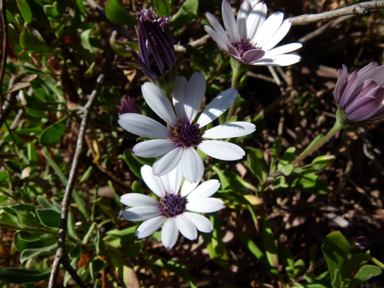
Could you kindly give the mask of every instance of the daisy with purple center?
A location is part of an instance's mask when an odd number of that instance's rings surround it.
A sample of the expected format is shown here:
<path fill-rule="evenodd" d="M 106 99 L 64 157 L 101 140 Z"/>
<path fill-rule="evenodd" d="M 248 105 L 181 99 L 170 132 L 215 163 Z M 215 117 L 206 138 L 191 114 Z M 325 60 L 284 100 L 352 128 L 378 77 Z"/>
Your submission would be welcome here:
<path fill-rule="evenodd" d="M 205 94 L 206 82 L 202 73 L 195 72 L 188 83 L 185 77 L 178 77 L 173 85 L 172 97 L 174 109 L 163 91 L 152 83 L 148 82 L 142 85 L 142 92 L 145 100 L 151 109 L 168 124 L 168 128 L 162 124 L 144 115 L 133 113 L 125 113 L 120 116 L 118 122 L 126 130 L 136 135 L 152 138 L 159 138 L 139 143 L 133 147 L 133 154 L 142 157 L 155 157 L 160 156 L 153 165 L 153 171 L 155 175 L 160 176 L 166 175 L 173 170 L 180 164 L 182 173 L 186 180 L 194 183 L 199 182 L 203 175 L 204 169 L 202 160 L 195 149 L 198 148 L 209 156 L 222 160 L 237 160 L 242 158 L 245 154 L 244 150 L 237 145 L 227 142 L 207 139 L 223 139 L 243 136 L 254 132 L 256 128 L 254 124 L 246 122 L 231 122 L 203 131 L 203 128 L 224 113 L 237 97 L 237 90 L 233 88 L 226 90 L 213 99 L 209 106 L 208 104 L 196 122 L 195 119 L 202 103 Z"/>
<path fill-rule="evenodd" d="M 244 1 L 241 6 L 236 20 L 231 6 L 227 0 L 223 0 L 222 5 L 222 10 L 223 20 L 226 32 L 213 14 L 206 13 L 208 20 L 213 27 L 205 26 L 205 30 L 217 43 L 220 49 L 227 51 L 231 56 L 241 63 L 247 65 L 286 66 L 299 62 L 301 58 L 297 55 L 284 53 L 292 52 L 302 47 L 302 43 L 293 43 L 274 48 L 287 34 L 291 26 L 291 22 L 288 20 L 283 21 L 284 13 L 280 12 L 276 12 L 267 18 L 267 6 L 262 2 L 255 4 L 255 1 Z"/>
<path fill-rule="evenodd" d="M 211 197 L 218 189 L 221 183 L 217 180 L 209 180 L 197 186 L 198 182 L 193 184 L 185 181 L 179 193 L 182 180 L 182 175 L 180 167 L 178 167 L 165 176 L 159 177 L 154 176 L 151 166 L 146 165 L 141 168 L 141 172 L 143 179 L 147 185 L 159 198 L 158 200 L 142 194 L 134 193 L 129 193 L 122 196 L 120 200 L 124 205 L 131 207 L 123 212 L 123 218 L 130 221 L 145 221 L 137 228 L 136 235 L 139 239 L 149 236 L 158 230 L 164 222 L 161 234 L 161 238 L 164 245 L 167 249 L 173 247 L 177 240 L 179 231 L 186 239 L 195 240 L 197 237 L 197 230 L 206 233 L 210 233 L 213 229 L 212 223 L 205 217 L 191 212 L 206 213 L 210 213 L 218 211 L 224 207 L 224 201 Z"/>

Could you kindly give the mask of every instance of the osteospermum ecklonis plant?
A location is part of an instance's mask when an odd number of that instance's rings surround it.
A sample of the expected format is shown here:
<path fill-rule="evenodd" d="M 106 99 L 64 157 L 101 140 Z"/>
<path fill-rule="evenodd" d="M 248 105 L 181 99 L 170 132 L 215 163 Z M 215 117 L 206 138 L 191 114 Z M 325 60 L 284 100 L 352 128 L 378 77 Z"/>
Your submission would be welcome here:
<path fill-rule="evenodd" d="M 234 101 L 237 95 L 237 90 L 233 88 L 228 89 L 217 96 L 207 105 L 199 117 L 197 115 L 204 97 L 206 86 L 205 78 L 201 72 L 195 72 L 188 83 L 185 77 L 180 76 L 176 78 L 172 91 L 172 105 L 162 90 L 152 83 L 148 82 L 142 85 L 142 94 L 149 107 L 162 119 L 166 122 L 166 126 L 146 116 L 135 113 L 127 113 L 120 115 L 118 122 L 124 129 L 136 135 L 155 139 L 140 142 L 133 147 L 133 154 L 142 157 L 160 157 L 153 163 L 153 173 L 158 176 L 166 175 L 180 165 L 182 173 L 187 181 L 195 183 L 200 181 L 204 173 L 203 161 L 196 151 L 197 148 L 211 157 L 226 161 L 242 159 L 245 154 L 244 150 L 236 144 L 217 140 L 247 135 L 255 131 L 255 125 L 247 122 L 231 122 L 206 130 L 204 128 L 226 111 Z"/>
<path fill-rule="evenodd" d="M 158 197 L 158 200 L 142 194 L 134 193 L 128 193 L 122 196 L 120 200 L 124 205 L 131 207 L 123 212 L 123 218 L 130 221 L 144 221 L 138 228 L 135 235 L 139 238 L 149 237 L 163 225 L 161 233 L 161 239 L 165 247 L 169 248 L 173 247 L 177 240 L 179 231 L 186 239 L 195 240 L 198 236 L 197 231 L 208 233 L 212 232 L 213 226 L 211 222 L 205 217 L 196 213 L 210 213 L 218 211 L 224 207 L 224 202 L 219 199 L 210 197 L 218 190 L 220 183 L 218 180 L 209 180 L 197 186 L 199 183 L 190 183 L 185 181 L 180 191 L 180 188 L 183 177 L 179 166 L 165 176 L 158 177 L 153 174 L 152 167 L 146 165 L 141 168 L 141 172 L 143 179 L 152 192 Z"/>

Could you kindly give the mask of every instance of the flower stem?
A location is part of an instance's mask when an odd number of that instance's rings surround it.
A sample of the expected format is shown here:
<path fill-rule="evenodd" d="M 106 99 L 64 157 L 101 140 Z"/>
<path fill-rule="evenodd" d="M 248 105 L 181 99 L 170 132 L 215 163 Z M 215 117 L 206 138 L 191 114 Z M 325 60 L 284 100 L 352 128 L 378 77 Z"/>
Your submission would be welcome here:
<path fill-rule="evenodd" d="M 238 81 L 241 75 L 245 69 L 244 65 L 240 64 L 239 62 L 232 58 L 231 57 L 230 61 L 232 69 L 232 83 L 231 87 L 237 89 L 238 83 Z M 237 101 L 234 101 L 230 107 L 227 115 L 226 122 L 228 122 L 231 118 L 233 114 L 235 106 L 235 102 Z"/>

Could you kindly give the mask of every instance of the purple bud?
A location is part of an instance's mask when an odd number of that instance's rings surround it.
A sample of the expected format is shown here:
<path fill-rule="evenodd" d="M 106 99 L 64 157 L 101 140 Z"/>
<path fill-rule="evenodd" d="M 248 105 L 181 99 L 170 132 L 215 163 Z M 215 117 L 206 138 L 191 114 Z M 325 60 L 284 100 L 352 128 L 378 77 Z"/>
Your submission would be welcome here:
<path fill-rule="evenodd" d="M 359 122 L 384 118 L 384 107 L 383 103 L 384 97 L 384 66 L 378 66 L 377 62 L 372 62 L 359 71 L 356 70 L 348 76 L 347 74 L 348 70 L 344 64 L 342 69 L 339 69 L 339 76 L 334 91 L 334 95 L 337 105 L 345 112 L 344 114 L 346 119 L 351 122 Z"/>
<path fill-rule="evenodd" d="M 169 19 L 164 16 L 160 18 L 156 18 L 156 16 L 153 12 L 151 7 L 148 9 L 144 9 L 137 13 L 138 22 L 137 27 L 139 50 L 139 55 L 132 48 L 128 47 L 127 48 L 132 54 L 136 61 L 141 67 L 144 73 L 152 80 L 156 80 L 160 77 L 164 77 L 166 73 L 171 73 L 176 62 L 176 58 L 173 43 L 173 39 L 169 27 Z"/>
<path fill-rule="evenodd" d="M 129 97 L 124 97 L 121 101 L 121 102 L 120 106 L 117 106 L 117 108 L 119 115 L 121 115 L 127 113 L 135 113 L 140 114 L 140 112 L 138 108 L 134 102 L 131 97 L 127 96 Z"/>

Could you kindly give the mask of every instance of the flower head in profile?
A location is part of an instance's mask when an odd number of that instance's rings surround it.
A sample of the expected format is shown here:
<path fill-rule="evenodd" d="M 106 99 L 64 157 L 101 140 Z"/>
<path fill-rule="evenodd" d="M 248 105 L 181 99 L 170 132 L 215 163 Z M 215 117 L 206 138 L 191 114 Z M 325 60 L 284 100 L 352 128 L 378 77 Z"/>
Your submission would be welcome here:
<path fill-rule="evenodd" d="M 226 31 L 212 14 L 206 13 L 207 18 L 212 26 L 205 26 L 205 30 L 217 43 L 220 49 L 227 51 L 231 56 L 241 63 L 247 65 L 287 66 L 296 63 L 300 60 L 300 56 L 292 54 L 284 54 L 302 47 L 302 43 L 293 43 L 273 48 L 287 35 L 292 23 L 288 20 L 283 21 L 284 15 L 282 12 L 276 12 L 267 18 L 267 5 L 261 2 L 247 0 L 242 3 L 236 20 L 230 4 L 227 0 L 223 0 L 222 5 L 222 10 L 223 20 Z"/>
<path fill-rule="evenodd" d="M 152 10 L 152 7 L 147 9 L 144 9 L 137 13 L 138 22 L 137 27 L 139 50 L 139 54 L 137 54 L 135 50 L 128 46 L 127 45 L 127 50 L 129 50 L 136 61 L 150 80 L 155 80 L 166 75 L 166 73 L 171 73 L 176 62 L 176 58 L 174 49 L 172 36 L 169 27 L 169 19 L 164 16 L 160 18 L 156 18 L 156 16 Z"/>
<path fill-rule="evenodd" d="M 131 97 L 127 96 L 122 98 L 120 106 L 117 106 L 118 113 L 121 115 L 121 114 L 128 113 L 140 113 L 139 109 L 136 105 Z"/>
<path fill-rule="evenodd" d="M 142 167 L 141 172 L 143 179 L 149 188 L 160 198 L 157 200 L 145 195 L 136 193 L 129 193 L 122 196 L 120 200 L 124 205 L 131 207 L 123 212 L 123 218 L 130 221 L 145 221 L 137 228 L 136 235 L 139 238 L 144 238 L 156 232 L 164 222 L 161 234 L 161 238 L 165 247 L 169 248 L 173 247 L 177 240 L 179 230 L 186 239 L 195 240 L 197 237 L 197 230 L 206 233 L 210 233 L 213 229 L 212 223 L 205 217 L 191 212 L 206 213 L 210 213 L 218 211 L 224 207 L 224 203 L 219 199 L 209 197 L 218 190 L 220 183 L 218 180 L 209 180 L 197 186 L 198 183 L 193 184 L 185 181 L 180 191 L 180 187 L 182 180 L 182 175 L 179 166 L 170 173 L 161 177 L 155 177 L 150 166 L 146 165 Z"/>
<path fill-rule="evenodd" d="M 202 160 L 195 149 L 198 148 L 203 152 L 214 158 L 222 160 L 239 160 L 246 154 L 243 149 L 232 143 L 215 140 L 243 136 L 254 132 L 256 128 L 252 123 L 244 122 L 230 122 L 204 131 L 203 128 L 225 112 L 235 99 L 237 95 L 237 90 L 233 88 L 227 90 L 220 94 L 209 103 L 195 122 L 195 120 L 203 100 L 206 84 L 205 78 L 201 72 L 195 72 L 188 83 L 185 77 L 177 77 L 173 87 L 172 96 L 174 109 L 162 90 L 152 83 L 148 82 L 142 85 L 142 92 L 145 100 L 150 108 L 162 119 L 168 124 L 168 128 L 162 124 L 150 118 L 140 114 L 130 113 L 122 114 L 117 121 L 124 129 L 136 135 L 152 138 L 158 138 L 139 143 L 133 147 L 133 154 L 142 157 L 155 157 L 160 156 L 153 165 L 154 175 L 161 176 L 173 171 L 180 163 L 183 176 L 190 182 L 199 182 L 203 175 L 204 169 Z"/>
<path fill-rule="evenodd" d="M 334 95 L 337 105 L 344 111 L 343 115 L 349 122 L 359 122 L 384 118 L 384 107 L 383 103 L 384 99 L 384 66 L 379 66 L 377 62 L 373 62 L 358 71 L 356 70 L 348 76 L 348 68 L 344 65 L 338 72 L 338 80 L 335 87 Z"/>

